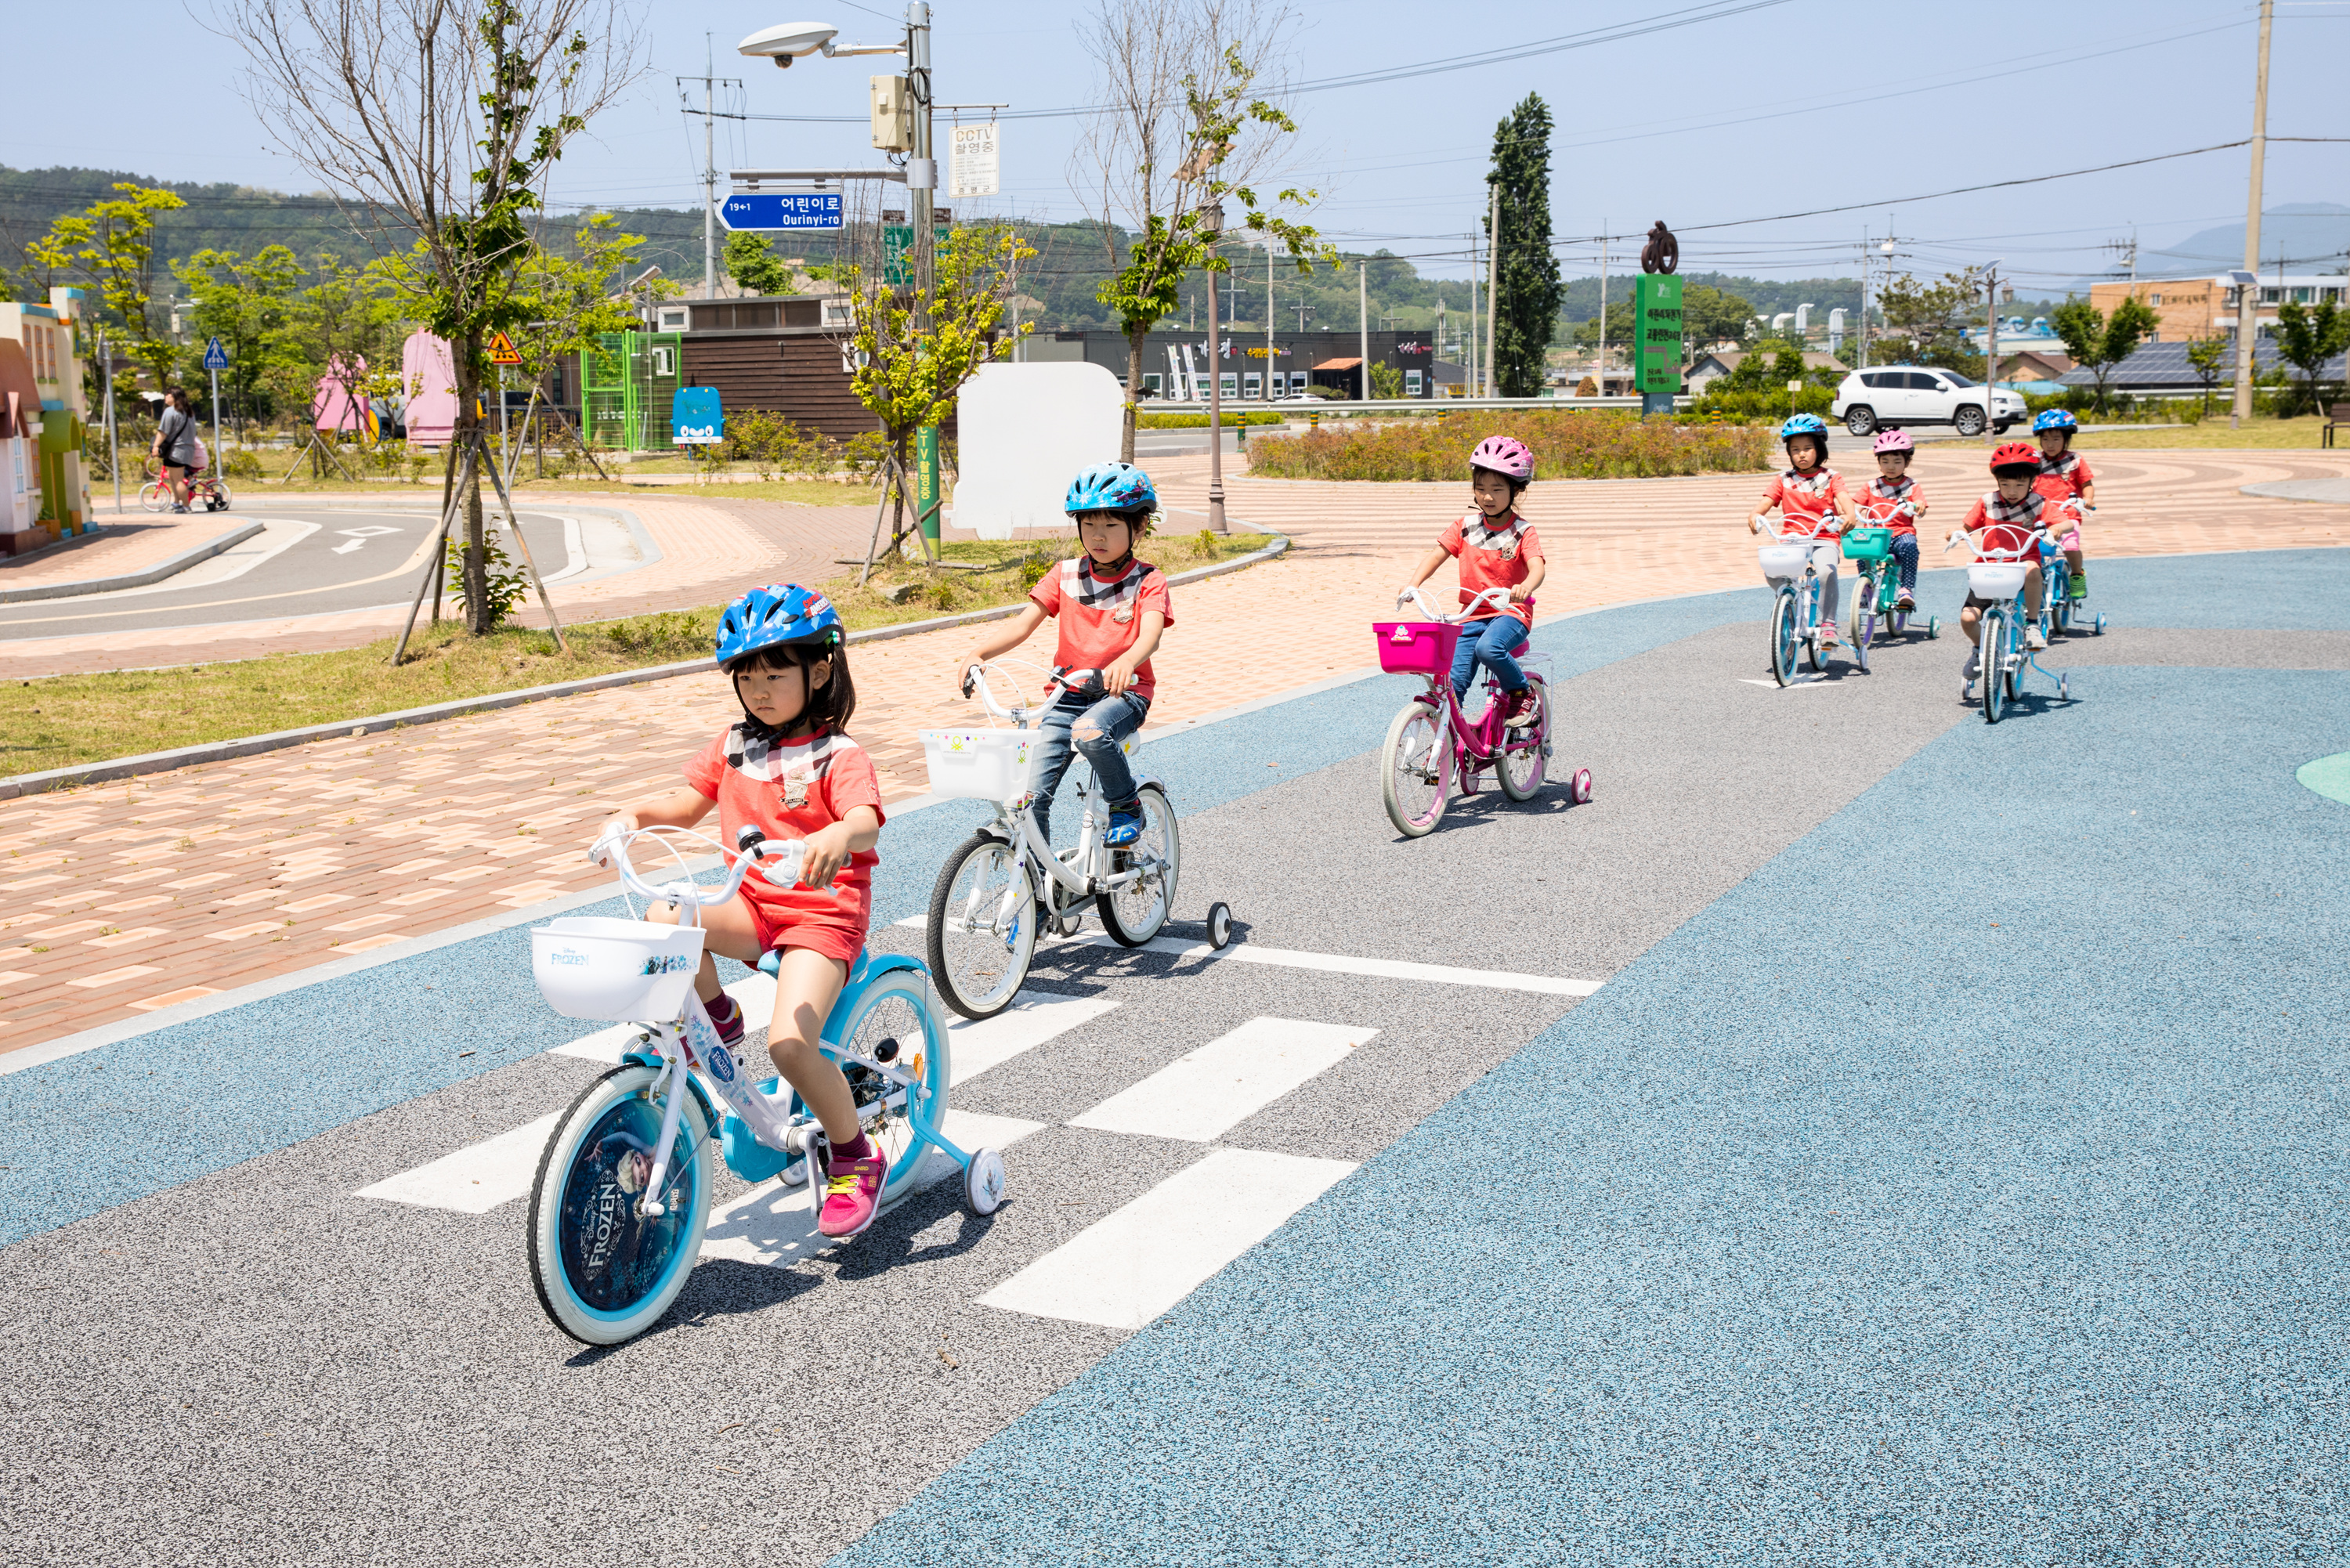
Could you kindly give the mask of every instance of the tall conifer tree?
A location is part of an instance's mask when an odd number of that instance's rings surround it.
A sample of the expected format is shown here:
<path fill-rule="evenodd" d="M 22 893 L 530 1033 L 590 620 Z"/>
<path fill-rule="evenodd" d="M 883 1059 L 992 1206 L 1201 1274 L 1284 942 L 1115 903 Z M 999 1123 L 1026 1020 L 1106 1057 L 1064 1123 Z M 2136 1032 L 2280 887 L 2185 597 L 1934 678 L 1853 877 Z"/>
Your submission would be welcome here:
<path fill-rule="evenodd" d="M 1499 390 L 1506 397 L 1538 396 L 1543 384 L 1546 354 L 1565 296 L 1559 265 L 1552 248 L 1548 190 L 1552 113 L 1539 95 L 1531 93 L 1497 125 L 1491 184 L 1500 192 L 1499 276 L 1495 300 L 1493 359 Z"/>

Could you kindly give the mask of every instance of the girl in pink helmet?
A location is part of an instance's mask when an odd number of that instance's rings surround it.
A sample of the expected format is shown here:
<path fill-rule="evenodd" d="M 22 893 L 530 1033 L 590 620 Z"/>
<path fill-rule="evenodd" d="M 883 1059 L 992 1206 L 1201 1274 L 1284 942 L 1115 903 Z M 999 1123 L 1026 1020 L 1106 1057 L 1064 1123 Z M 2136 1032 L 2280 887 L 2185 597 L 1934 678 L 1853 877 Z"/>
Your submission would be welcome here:
<path fill-rule="evenodd" d="M 1918 524 L 1928 506 L 1916 481 L 1906 473 L 1914 450 L 1911 439 L 1901 430 L 1884 430 L 1877 436 L 1873 450 L 1879 473 L 1861 494 L 1860 506 L 1873 523 L 1880 523 L 1891 530 L 1891 550 L 1898 569 L 1899 591 L 1896 610 L 1905 613 L 1916 610 L 1914 594 L 1919 557 Z"/>
<path fill-rule="evenodd" d="M 1469 459 L 1474 507 L 1451 524 L 1419 565 L 1407 588 L 1418 588 L 1451 556 L 1459 562 L 1459 597 L 1463 606 L 1492 587 L 1509 588 L 1507 611 L 1464 623 L 1450 674 L 1456 697 L 1465 697 L 1479 663 L 1490 670 L 1503 691 L 1505 723 L 1517 729 L 1534 723 L 1538 715 L 1527 680 L 1514 658 L 1529 637 L 1535 594 L 1547 567 L 1535 530 L 1517 514 L 1514 504 L 1534 477 L 1534 454 L 1514 438 L 1497 436 L 1480 441 Z"/>

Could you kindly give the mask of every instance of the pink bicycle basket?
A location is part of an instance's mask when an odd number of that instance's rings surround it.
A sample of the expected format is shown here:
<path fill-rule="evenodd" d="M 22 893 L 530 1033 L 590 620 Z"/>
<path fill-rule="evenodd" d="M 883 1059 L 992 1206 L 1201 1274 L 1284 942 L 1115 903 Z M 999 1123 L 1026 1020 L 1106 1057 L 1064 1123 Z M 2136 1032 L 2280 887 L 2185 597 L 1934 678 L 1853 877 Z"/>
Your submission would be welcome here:
<path fill-rule="evenodd" d="M 1460 626 L 1430 621 L 1374 623 L 1382 670 L 1389 672 L 1425 675 L 1450 674 L 1461 629 Z"/>

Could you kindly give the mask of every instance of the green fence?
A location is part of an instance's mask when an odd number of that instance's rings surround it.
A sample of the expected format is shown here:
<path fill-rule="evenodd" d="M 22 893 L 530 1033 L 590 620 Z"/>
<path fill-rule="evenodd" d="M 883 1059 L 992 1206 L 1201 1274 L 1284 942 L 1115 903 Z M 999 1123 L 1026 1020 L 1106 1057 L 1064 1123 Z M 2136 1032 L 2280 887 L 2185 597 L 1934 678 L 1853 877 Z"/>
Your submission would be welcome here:
<path fill-rule="evenodd" d="M 681 385 L 681 334 L 628 332 L 604 335 L 582 356 L 581 380 L 584 416 L 589 440 L 598 446 L 631 451 L 667 451 L 672 446 L 672 398 Z"/>

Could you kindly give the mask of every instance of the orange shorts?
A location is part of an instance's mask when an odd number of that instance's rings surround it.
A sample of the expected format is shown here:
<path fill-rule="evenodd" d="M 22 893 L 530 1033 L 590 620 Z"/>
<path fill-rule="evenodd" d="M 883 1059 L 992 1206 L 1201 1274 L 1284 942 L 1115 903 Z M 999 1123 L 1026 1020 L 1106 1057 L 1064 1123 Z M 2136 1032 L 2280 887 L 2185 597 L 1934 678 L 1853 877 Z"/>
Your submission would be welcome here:
<path fill-rule="evenodd" d="M 835 911 L 820 912 L 799 908 L 780 908 L 758 899 L 746 899 L 762 951 L 802 947 L 853 967 L 865 944 L 869 927 L 869 888 L 852 885 L 840 887 Z"/>

